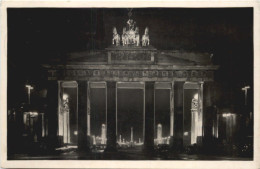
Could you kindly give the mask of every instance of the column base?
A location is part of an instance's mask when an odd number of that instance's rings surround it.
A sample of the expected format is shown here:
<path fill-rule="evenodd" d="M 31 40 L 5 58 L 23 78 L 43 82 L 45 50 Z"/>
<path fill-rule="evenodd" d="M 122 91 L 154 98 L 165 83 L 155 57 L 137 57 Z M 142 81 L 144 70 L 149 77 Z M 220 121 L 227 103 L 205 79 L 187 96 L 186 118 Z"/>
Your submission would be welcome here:
<path fill-rule="evenodd" d="M 147 146 L 142 148 L 144 149 L 142 150 L 143 152 L 144 153 L 148 155 L 153 155 L 155 152 L 154 146 Z"/>
<path fill-rule="evenodd" d="M 56 148 L 61 147 L 63 146 L 62 137 L 54 136 L 51 136 L 47 137 L 47 145 L 50 151 L 54 151 Z"/>
<path fill-rule="evenodd" d="M 178 152 L 182 151 L 183 147 L 183 142 L 181 138 L 178 138 L 174 136 L 172 136 L 170 140 L 170 147 L 171 151 Z"/>
<path fill-rule="evenodd" d="M 203 137 L 201 136 L 197 136 L 197 144 L 198 146 L 202 146 L 203 144 Z"/>
<path fill-rule="evenodd" d="M 108 146 L 110 147 L 106 147 L 104 151 L 105 152 L 112 152 L 110 153 L 114 152 L 118 152 L 117 148 L 113 146 Z"/>
<path fill-rule="evenodd" d="M 85 136 L 83 137 L 79 140 L 77 141 L 79 141 L 78 144 L 78 152 L 84 153 L 88 153 L 91 152 L 90 147 L 90 137 L 89 136 Z"/>
<path fill-rule="evenodd" d="M 174 141 L 174 136 L 170 136 L 170 143 L 169 141 L 171 147 L 172 145 L 173 147 Z"/>

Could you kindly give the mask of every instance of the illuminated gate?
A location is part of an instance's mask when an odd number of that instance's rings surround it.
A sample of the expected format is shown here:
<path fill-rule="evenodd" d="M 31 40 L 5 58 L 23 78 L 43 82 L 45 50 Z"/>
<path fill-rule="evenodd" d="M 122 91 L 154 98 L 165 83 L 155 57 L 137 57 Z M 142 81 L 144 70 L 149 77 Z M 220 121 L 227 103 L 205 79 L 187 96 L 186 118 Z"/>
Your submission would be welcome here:
<path fill-rule="evenodd" d="M 66 58 L 66 64 L 52 64 L 42 65 L 47 69 L 50 91 L 55 93 L 57 88 L 56 83 L 58 80 L 59 88 L 59 104 L 56 103 L 55 94 L 50 94 L 49 127 L 51 138 L 55 138 L 56 131 L 64 143 L 70 143 L 74 144 L 78 143 L 79 149 L 88 150 L 92 145 L 97 143 L 97 139 L 103 140 L 101 144 L 106 144 L 106 151 L 116 151 L 118 139 L 120 142 L 120 135 L 117 120 L 119 114 L 118 109 L 118 91 L 125 90 L 131 88 L 137 88 L 142 90 L 143 110 L 143 139 L 140 137 L 137 142 L 143 142 L 144 150 L 148 151 L 153 149 L 156 137 L 154 133 L 158 133 L 158 139 L 160 143 L 184 145 L 201 144 L 203 135 L 203 95 L 210 99 L 210 90 L 205 95 L 203 92 L 203 86 L 209 86 L 214 79 L 214 71 L 218 69 L 218 66 L 212 64 L 211 58 L 209 53 L 198 53 L 172 50 L 168 51 L 160 51 L 150 45 L 149 32 L 149 28 L 140 28 L 136 27 L 134 22 L 131 18 L 127 23 L 128 27 L 122 36 L 118 34 L 116 28 L 113 29 L 113 45 L 103 50 L 72 53 Z M 169 103 L 167 112 L 169 127 L 165 136 L 162 134 L 165 126 L 160 126 L 154 116 L 161 112 L 156 112 L 155 102 L 156 94 L 159 90 L 169 92 L 169 97 L 163 98 Z M 95 123 L 92 118 L 98 113 L 91 112 L 96 101 L 91 95 L 96 87 L 104 90 L 105 94 L 103 99 L 106 103 L 102 112 L 102 122 L 97 124 L 99 131 L 93 131 L 91 123 Z M 70 90 L 74 90 L 77 95 L 72 100 L 69 92 Z M 55 107 L 58 107 L 58 119 L 56 122 Z M 142 42 L 140 32 L 144 32 Z M 72 102 L 76 102 L 78 106 L 73 106 Z M 98 139 L 93 135 L 100 135 Z M 122 45 L 120 40 L 124 40 Z M 58 127 L 56 129 L 56 123 L 58 123 Z M 69 104 L 68 108 L 65 104 Z"/>

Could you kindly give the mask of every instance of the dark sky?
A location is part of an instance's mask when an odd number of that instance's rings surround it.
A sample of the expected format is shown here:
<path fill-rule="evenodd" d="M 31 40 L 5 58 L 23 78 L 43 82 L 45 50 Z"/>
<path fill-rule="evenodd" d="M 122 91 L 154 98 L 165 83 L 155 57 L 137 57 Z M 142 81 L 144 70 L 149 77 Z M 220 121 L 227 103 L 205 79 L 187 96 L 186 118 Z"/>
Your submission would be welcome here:
<path fill-rule="evenodd" d="M 35 84 L 35 90 L 39 90 L 45 86 L 42 82 L 43 77 L 40 67 L 40 63 L 46 63 L 51 58 L 61 58 L 72 52 L 103 49 L 111 44 L 112 28 L 116 26 L 120 34 L 128 18 L 127 13 L 127 9 L 111 9 L 107 8 L 101 9 L 80 8 L 76 9 L 70 8 L 10 8 L 7 11 L 8 29 L 8 105 L 16 105 L 26 100 L 26 91 L 23 85 L 27 82 Z M 133 19 L 135 19 L 142 35 L 145 27 L 148 25 L 151 42 L 151 44 L 159 50 L 175 50 L 198 51 L 205 51 L 214 54 L 214 64 L 220 65 L 220 69 L 216 74 L 216 81 L 220 83 L 231 96 L 226 96 L 227 100 L 231 100 L 238 97 L 243 98 L 241 87 L 247 84 L 252 86 L 253 82 L 253 8 L 206 8 L 202 9 L 198 8 L 135 8 L 133 11 Z"/>
<path fill-rule="evenodd" d="M 118 95 L 117 97 L 118 101 L 117 103 L 118 107 L 117 111 L 118 117 L 117 116 L 118 123 L 118 127 L 117 125 L 118 131 L 118 136 L 122 134 L 122 139 L 124 138 L 125 140 L 130 141 L 131 135 L 131 127 L 133 127 L 133 136 L 134 141 L 139 141 L 139 137 L 143 142 L 143 94 L 143 90 L 139 89 L 118 89 L 117 93 Z"/>
<path fill-rule="evenodd" d="M 168 137 L 170 134 L 170 90 L 168 89 L 159 89 L 155 91 L 155 121 L 156 127 L 155 138 L 157 135 L 157 126 L 159 123 L 162 124 L 162 136 L 164 137 Z"/>
<path fill-rule="evenodd" d="M 90 98 L 91 102 L 90 106 L 91 110 L 91 135 L 93 135 L 101 137 L 101 128 L 102 124 L 106 124 L 106 96 L 105 89 L 91 89 L 90 91 L 91 93 Z"/>

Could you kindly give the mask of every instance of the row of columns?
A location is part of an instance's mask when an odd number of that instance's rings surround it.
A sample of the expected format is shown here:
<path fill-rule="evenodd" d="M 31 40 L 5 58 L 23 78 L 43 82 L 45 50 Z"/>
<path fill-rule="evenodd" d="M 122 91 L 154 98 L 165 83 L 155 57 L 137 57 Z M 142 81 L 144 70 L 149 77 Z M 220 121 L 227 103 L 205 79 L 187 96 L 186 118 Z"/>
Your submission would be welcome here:
<path fill-rule="evenodd" d="M 87 98 L 89 94 L 88 85 L 90 84 L 86 81 L 78 81 L 78 142 L 78 149 L 81 151 L 89 151 L 90 143 L 90 138 L 87 134 L 89 130 L 87 123 L 88 123 L 88 116 L 87 112 L 89 112 L 88 108 L 88 104 L 89 99 Z M 116 134 L 116 83 L 117 82 L 113 81 L 106 82 L 107 86 L 107 146 L 106 151 L 117 151 L 116 144 L 117 137 Z M 148 151 L 153 149 L 154 141 L 154 82 L 145 82 L 145 93 L 144 97 L 145 101 L 145 110 L 144 117 L 145 121 L 144 125 L 145 129 L 144 138 L 144 150 Z M 49 131 L 49 137 L 52 141 L 51 145 L 55 146 L 57 144 L 58 120 L 57 111 L 58 113 L 58 83 L 53 81 L 49 83 L 48 92 L 48 96 L 49 104 L 48 102 Z"/>
<path fill-rule="evenodd" d="M 77 81 L 78 85 L 78 149 L 84 151 L 89 151 L 90 143 L 90 137 L 87 133 L 91 130 L 88 127 L 87 123 L 89 123 L 88 118 L 89 113 L 88 106 L 89 98 L 87 98 L 90 92 L 89 87 L 89 83 L 86 81 Z M 145 110 L 144 115 L 144 151 L 147 152 L 153 150 L 154 144 L 154 111 L 155 107 L 154 103 L 155 93 L 155 82 L 145 82 L 144 93 L 144 106 Z M 170 103 L 170 118 L 171 116 L 170 125 L 170 135 L 172 138 L 174 134 L 176 139 L 181 139 L 182 135 L 182 127 L 183 123 L 178 123 L 176 119 L 179 121 L 183 121 L 179 117 L 183 116 L 183 86 L 184 82 L 180 82 L 180 85 L 178 82 L 176 88 L 172 82 L 171 84 Z M 106 81 L 107 87 L 107 146 L 106 151 L 116 151 L 116 144 L 117 140 L 116 131 L 116 81 Z M 51 127 L 49 130 L 49 135 L 53 138 L 58 135 L 54 131 L 57 131 L 57 127 L 56 120 L 57 122 L 58 96 L 58 87 L 57 82 L 50 82 L 48 93 L 49 101 L 49 122 Z M 178 113 L 175 116 L 174 112 Z M 170 140 L 173 141 L 173 138 Z"/>

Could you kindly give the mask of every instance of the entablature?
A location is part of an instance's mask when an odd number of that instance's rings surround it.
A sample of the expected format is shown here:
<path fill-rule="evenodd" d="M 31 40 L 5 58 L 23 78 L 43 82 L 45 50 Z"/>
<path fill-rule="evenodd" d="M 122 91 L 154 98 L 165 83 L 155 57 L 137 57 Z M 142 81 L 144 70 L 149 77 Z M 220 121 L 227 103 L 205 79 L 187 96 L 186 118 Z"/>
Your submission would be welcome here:
<path fill-rule="evenodd" d="M 144 65 L 140 66 L 136 65 L 129 66 L 129 65 L 72 65 L 61 65 L 51 66 L 46 65 L 45 68 L 47 68 L 48 76 L 48 80 L 81 80 L 104 81 L 213 81 L 214 77 L 214 72 L 219 66 L 171 66 L 149 65 Z"/>

